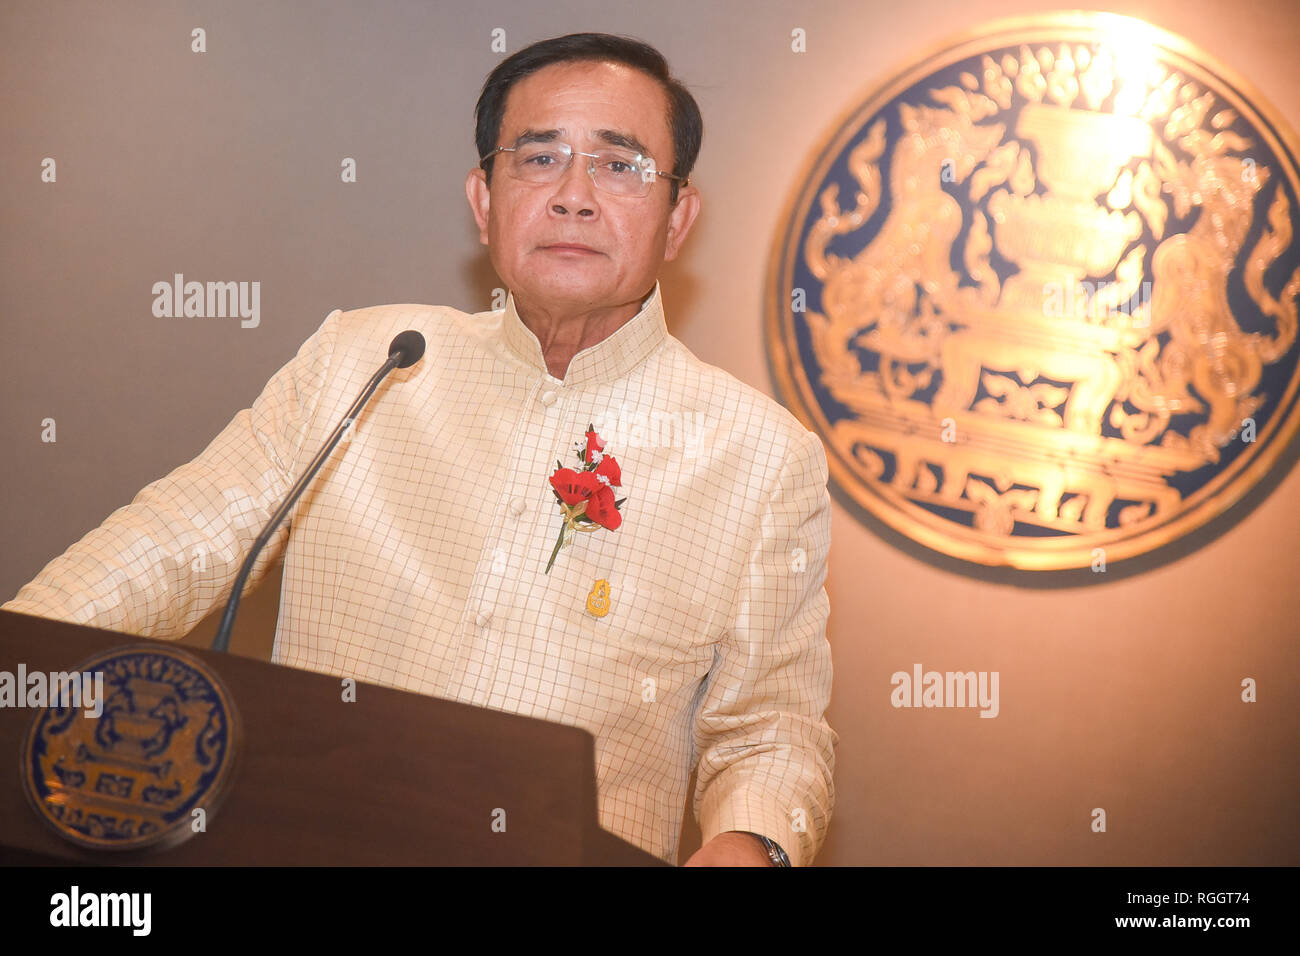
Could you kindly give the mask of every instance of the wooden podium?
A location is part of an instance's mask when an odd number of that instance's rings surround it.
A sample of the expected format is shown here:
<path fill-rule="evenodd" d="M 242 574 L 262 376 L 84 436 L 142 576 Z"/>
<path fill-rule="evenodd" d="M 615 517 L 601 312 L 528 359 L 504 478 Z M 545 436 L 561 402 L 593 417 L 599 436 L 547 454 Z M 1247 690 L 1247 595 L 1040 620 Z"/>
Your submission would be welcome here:
<path fill-rule="evenodd" d="M 94 865 L 666 865 L 660 860 L 598 827 L 593 736 L 581 729 L 358 682 L 355 702 L 342 703 L 340 679 L 250 659 L 186 648 L 215 671 L 232 696 L 243 729 L 231 789 L 201 832 L 170 849 L 128 852 L 88 850 L 64 839 L 29 805 L 20 774 L 21 748 L 38 711 L 24 707 L 0 707 L 0 863 Z M 0 611 L 0 671 L 68 672 L 96 653 L 128 645 L 170 643 Z M 505 832 L 495 832 L 491 823 L 504 812 Z"/>

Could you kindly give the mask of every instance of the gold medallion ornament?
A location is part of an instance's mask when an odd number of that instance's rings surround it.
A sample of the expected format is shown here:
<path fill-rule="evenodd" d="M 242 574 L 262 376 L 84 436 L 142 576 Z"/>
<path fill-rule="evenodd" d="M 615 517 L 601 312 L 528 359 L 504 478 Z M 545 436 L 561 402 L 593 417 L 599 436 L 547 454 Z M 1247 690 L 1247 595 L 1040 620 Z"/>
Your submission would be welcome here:
<path fill-rule="evenodd" d="M 165 849 L 207 828 L 230 787 L 241 731 L 233 700 L 214 671 L 202 659 L 181 649 L 159 645 L 135 645 L 97 654 L 73 672 L 95 676 L 103 690 L 96 713 L 62 700 L 39 712 L 25 741 L 22 758 L 24 788 L 33 810 L 64 838 L 83 847 L 98 850 Z"/>
<path fill-rule="evenodd" d="M 834 481 L 875 517 L 928 548 L 971 562 L 1036 570 L 1079 568 L 1142 554 L 1183 536 L 1231 506 L 1271 468 L 1297 430 L 1299 254 L 1294 231 L 1298 192 L 1297 137 L 1245 82 L 1178 37 L 1123 16 L 1075 13 L 1000 21 L 946 44 L 889 80 L 837 124 L 801 178 L 774 247 L 768 280 L 766 333 L 774 375 L 786 404 L 824 439 Z"/>
<path fill-rule="evenodd" d="M 589 613 L 598 618 L 604 617 L 609 611 L 611 598 L 609 581 L 605 579 L 597 579 L 594 584 L 586 599 L 586 608 Z"/>

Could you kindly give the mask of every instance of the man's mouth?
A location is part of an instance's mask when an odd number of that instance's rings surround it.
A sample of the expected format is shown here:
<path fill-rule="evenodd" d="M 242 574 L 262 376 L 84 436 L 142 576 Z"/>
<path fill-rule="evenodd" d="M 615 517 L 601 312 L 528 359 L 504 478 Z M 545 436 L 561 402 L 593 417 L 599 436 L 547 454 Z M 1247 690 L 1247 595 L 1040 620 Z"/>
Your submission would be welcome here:
<path fill-rule="evenodd" d="M 539 247 L 544 251 L 568 253 L 575 253 L 598 254 L 598 250 L 592 248 L 578 243 L 556 243 Z"/>

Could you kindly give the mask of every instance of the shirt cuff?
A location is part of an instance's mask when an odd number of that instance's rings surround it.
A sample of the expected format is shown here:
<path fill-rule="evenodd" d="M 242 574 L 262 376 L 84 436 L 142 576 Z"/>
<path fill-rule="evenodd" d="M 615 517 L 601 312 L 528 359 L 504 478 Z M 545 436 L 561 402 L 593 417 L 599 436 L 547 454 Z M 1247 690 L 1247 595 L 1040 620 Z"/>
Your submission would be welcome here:
<path fill-rule="evenodd" d="M 744 831 L 763 835 L 775 842 L 786 852 L 792 867 L 809 865 L 816 851 L 813 833 L 795 830 L 789 813 L 771 793 L 756 789 L 752 782 L 724 774 L 712 781 L 704 795 L 700 806 L 698 818 L 703 844 L 722 832 Z"/>

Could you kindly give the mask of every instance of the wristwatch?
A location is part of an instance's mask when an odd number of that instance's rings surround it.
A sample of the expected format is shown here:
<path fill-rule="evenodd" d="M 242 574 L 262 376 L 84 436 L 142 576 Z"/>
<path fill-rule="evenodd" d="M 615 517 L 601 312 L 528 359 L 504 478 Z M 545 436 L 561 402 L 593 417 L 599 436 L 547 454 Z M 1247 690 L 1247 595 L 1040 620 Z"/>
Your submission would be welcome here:
<path fill-rule="evenodd" d="M 782 867 L 790 867 L 791 865 L 788 856 L 782 848 L 776 843 L 764 835 L 748 831 L 738 831 L 748 833 L 756 837 L 762 843 L 766 850 L 773 866 Z"/>

